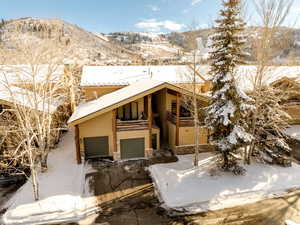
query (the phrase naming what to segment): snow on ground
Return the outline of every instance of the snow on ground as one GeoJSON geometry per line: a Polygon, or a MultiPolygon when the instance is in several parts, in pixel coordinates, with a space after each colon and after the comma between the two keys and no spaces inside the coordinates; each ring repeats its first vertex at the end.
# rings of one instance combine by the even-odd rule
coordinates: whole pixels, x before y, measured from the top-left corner
{"type": "Polygon", "coordinates": [[[9,209],[3,217],[5,224],[39,224],[66,221],[76,221],[98,210],[95,206],[95,202],[93,198],[85,198],[81,197],[84,191],[85,183],[85,171],[89,169],[87,166],[77,164],[75,156],[74,136],[72,131],[68,131],[62,139],[57,148],[50,153],[48,157],[48,171],[39,175],[39,179],[40,201],[34,202],[32,191],[32,186],[29,181],[10,199],[6,205],[9,209]]]}
{"type": "Polygon", "coordinates": [[[289,220],[285,221],[286,225],[299,225],[299,224],[289,220]]]}
{"type": "Polygon", "coordinates": [[[235,176],[229,173],[223,173],[219,172],[213,174],[208,171],[210,171],[214,156],[210,155],[209,153],[201,154],[200,166],[197,170],[193,166],[193,155],[189,155],[179,156],[179,161],[174,163],[164,164],[158,164],[150,166],[149,169],[160,199],[166,209],[176,214],[192,214],[212,210],[216,210],[251,203],[271,197],[283,195],[293,188],[300,188],[300,165],[293,164],[292,167],[286,168],[275,166],[256,164],[245,166],[247,173],[243,176],[235,176]]]}
{"type": "Polygon", "coordinates": [[[291,126],[285,130],[285,133],[291,137],[295,139],[300,140],[300,125],[293,125],[291,126]]]}

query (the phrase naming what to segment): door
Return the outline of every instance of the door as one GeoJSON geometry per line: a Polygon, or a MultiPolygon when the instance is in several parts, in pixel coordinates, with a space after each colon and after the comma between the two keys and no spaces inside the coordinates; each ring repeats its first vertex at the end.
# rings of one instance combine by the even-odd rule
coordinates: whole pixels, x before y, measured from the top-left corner
{"type": "Polygon", "coordinates": [[[105,136],[101,137],[92,137],[84,138],[85,156],[87,159],[90,158],[105,157],[109,156],[109,149],[108,136],[105,136]]]}
{"type": "Polygon", "coordinates": [[[121,159],[140,158],[145,156],[144,151],[145,153],[145,142],[144,138],[135,138],[133,139],[124,139],[120,140],[121,154],[121,159]]]}

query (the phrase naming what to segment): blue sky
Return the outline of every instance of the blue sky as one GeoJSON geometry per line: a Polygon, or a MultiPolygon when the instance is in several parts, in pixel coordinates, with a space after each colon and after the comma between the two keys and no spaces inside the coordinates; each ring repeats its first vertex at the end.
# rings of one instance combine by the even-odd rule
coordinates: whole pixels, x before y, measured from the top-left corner
{"type": "MultiPolygon", "coordinates": [[[[102,0],[6,0],[1,3],[2,18],[7,19],[25,17],[58,18],[77,25],[90,31],[104,33],[120,31],[140,31],[163,32],[182,31],[187,30],[194,21],[201,27],[209,26],[216,17],[221,4],[221,0],[108,0],[110,1],[102,0]]],[[[294,22],[296,18],[300,15],[300,0],[295,0],[293,8],[290,14],[289,23],[294,22]]]]}

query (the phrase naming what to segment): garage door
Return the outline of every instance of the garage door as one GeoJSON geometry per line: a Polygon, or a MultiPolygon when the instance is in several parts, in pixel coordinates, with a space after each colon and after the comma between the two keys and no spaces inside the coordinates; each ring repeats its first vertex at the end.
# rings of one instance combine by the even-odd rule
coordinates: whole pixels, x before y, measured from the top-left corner
{"type": "Polygon", "coordinates": [[[121,159],[138,158],[143,157],[145,156],[144,152],[145,148],[145,145],[144,138],[137,138],[133,139],[126,139],[120,140],[121,154],[121,159]]]}
{"type": "Polygon", "coordinates": [[[85,156],[87,158],[106,157],[109,155],[109,151],[108,136],[104,136],[102,137],[94,137],[84,138],[85,156]]]}

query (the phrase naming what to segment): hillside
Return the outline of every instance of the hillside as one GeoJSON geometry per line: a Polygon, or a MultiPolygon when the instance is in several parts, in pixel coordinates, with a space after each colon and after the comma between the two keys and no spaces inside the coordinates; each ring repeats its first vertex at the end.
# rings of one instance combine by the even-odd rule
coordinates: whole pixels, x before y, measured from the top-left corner
{"type": "Polygon", "coordinates": [[[62,43],[72,46],[72,54],[69,58],[74,58],[81,63],[96,64],[130,64],[139,61],[139,57],[135,52],[128,50],[116,43],[112,43],[101,34],[95,34],[85,30],[77,26],[58,19],[50,19],[28,18],[22,18],[18,19],[10,20],[1,24],[1,39],[3,46],[12,47],[10,42],[15,31],[19,31],[24,39],[32,40],[36,39],[42,41],[48,38],[53,38],[53,33],[55,32],[59,34],[55,37],[62,43]]]}
{"type": "MultiPolygon", "coordinates": [[[[118,32],[106,34],[90,32],[70,23],[57,19],[21,18],[0,23],[0,40],[3,45],[8,48],[13,49],[12,39],[16,30],[20,32],[23,38],[29,41],[36,40],[42,41],[50,38],[54,38],[54,32],[58,33],[56,37],[60,43],[73,47],[69,58],[81,64],[114,65],[149,64],[183,64],[192,61],[191,51],[191,47],[197,49],[203,63],[205,63],[209,52],[209,35],[213,33],[212,29],[202,29],[194,31],[181,32],[177,32],[166,34],[160,34],[140,32],[118,32]]],[[[294,29],[282,27],[276,35],[272,48],[272,63],[282,64],[289,63],[294,63],[300,60],[300,29],[294,29]]],[[[260,38],[261,28],[257,27],[248,27],[246,31],[248,37],[246,50],[250,54],[249,61],[255,63],[255,49],[256,40],[260,38]]]]}
{"type": "MultiPolygon", "coordinates": [[[[190,46],[193,46],[199,50],[199,53],[204,61],[207,57],[207,53],[209,52],[209,37],[213,31],[212,29],[199,29],[201,30],[182,32],[177,32],[166,34],[158,34],[131,32],[121,32],[108,34],[106,37],[113,42],[121,45],[127,49],[135,52],[141,55],[147,61],[153,62],[158,61],[164,63],[168,62],[171,63],[175,62],[180,63],[184,63],[189,61],[191,57],[190,52],[190,46]]],[[[273,58],[272,63],[289,63],[297,61],[300,59],[300,29],[296,29],[281,27],[275,35],[275,39],[273,42],[271,53],[273,58]]],[[[258,27],[248,27],[246,30],[246,36],[248,37],[246,51],[250,54],[249,61],[254,63],[256,54],[255,49],[256,42],[261,36],[262,28],[258,27]]]]}

